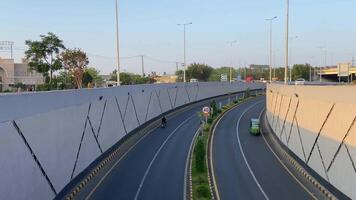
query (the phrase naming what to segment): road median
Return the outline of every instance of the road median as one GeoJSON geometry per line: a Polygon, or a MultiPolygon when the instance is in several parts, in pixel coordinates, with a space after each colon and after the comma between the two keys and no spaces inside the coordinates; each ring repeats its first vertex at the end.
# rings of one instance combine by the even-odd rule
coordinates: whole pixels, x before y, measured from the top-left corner
{"type": "Polygon", "coordinates": [[[201,132],[197,136],[193,146],[193,150],[190,155],[191,163],[189,170],[190,178],[189,176],[190,183],[189,187],[190,189],[189,194],[187,194],[188,199],[199,199],[203,200],[212,199],[220,199],[218,189],[216,186],[216,182],[214,174],[214,170],[211,156],[212,154],[212,143],[214,135],[213,135],[216,126],[223,116],[231,110],[252,98],[249,91],[246,91],[243,96],[243,98],[233,101],[226,105],[221,107],[217,109],[216,102],[212,101],[210,105],[214,113],[210,115],[206,121],[207,123],[203,124],[201,128],[201,132]]]}

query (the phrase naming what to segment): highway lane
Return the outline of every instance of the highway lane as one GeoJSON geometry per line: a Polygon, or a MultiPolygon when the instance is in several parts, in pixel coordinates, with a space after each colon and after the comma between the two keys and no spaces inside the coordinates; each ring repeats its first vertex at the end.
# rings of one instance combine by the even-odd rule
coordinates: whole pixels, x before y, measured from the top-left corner
{"type": "Polygon", "coordinates": [[[265,99],[257,98],[238,107],[226,114],[217,125],[213,142],[213,152],[212,152],[215,176],[219,193],[222,200],[239,199],[314,199],[315,197],[307,190],[297,182],[279,162],[268,147],[262,137],[253,136],[249,134],[249,122],[251,118],[258,118],[265,106],[265,99]]]}
{"type": "MultiPolygon", "coordinates": [[[[85,195],[87,199],[152,199],[178,199],[180,200],[184,198],[185,169],[189,148],[196,132],[199,126],[199,120],[198,113],[205,104],[199,103],[191,109],[186,112],[179,114],[168,120],[168,124],[166,128],[160,128],[154,129],[151,133],[147,135],[129,151],[115,167],[110,171],[108,175],[99,182],[85,195]]],[[[223,105],[227,103],[226,99],[220,101],[223,105]]]]}

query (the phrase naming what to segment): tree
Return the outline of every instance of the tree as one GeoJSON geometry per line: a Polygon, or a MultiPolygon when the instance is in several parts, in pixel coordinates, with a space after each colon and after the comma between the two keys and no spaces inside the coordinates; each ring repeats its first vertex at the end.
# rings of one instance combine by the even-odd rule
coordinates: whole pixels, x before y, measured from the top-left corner
{"type": "Polygon", "coordinates": [[[197,79],[200,81],[208,81],[214,69],[211,67],[205,64],[196,63],[192,63],[194,64],[189,65],[186,71],[186,80],[188,80],[193,79],[191,78],[197,79]]]}
{"type": "MultiPolygon", "coordinates": [[[[140,75],[135,74],[131,73],[121,72],[120,75],[120,79],[121,85],[130,85],[141,84],[145,84],[154,83],[154,81],[152,78],[148,77],[143,77],[140,75]]],[[[116,81],[116,76],[117,78],[116,71],[115,69],[110,75],[111,78],[109,79],[112,81],[116,81]]]]}
{"type": "Polygon", "coordinates": [[[214,69],[214,70],[211,75],[209,79],[211,81],[221,81],[221,76],[222,74],[226,74],[229,81],[230,79],[230,68],[232,71],[232,77],[236,77],[236,73],[237,73],[235,69],[228,67],[219,67],[221,68],[214,69]]]}
{"type": "Polygon", "coordinates": [[[102,77],[99,75],[100,71],[96,69],[91,67],[92,68],[86,68],[83,75],[83,84],[84,86],[88,86],[88,84],[90,84],[102,82],[102,77]]]}
{"type": "Polygon", "coordinates": [[[70,72],[74,79],[75,84],[78,89],[82,88],[83,79],[83,75],[86,68],[89,63],[89,61],[85,53],[79,49],[68,49],[61,54],[61,58],[63,62],[64,68],[70,72]]]}
{"type": "Polygon", "coordinates": [[[183,70],[179,70],[175,72],[175,74],[177,77],[176,81],[179,82],[183,82],[184,80],[183,75],[184,77],[184,71],[183,70]]]}
{"type": "Polygon", "coordinates": [[[293,66],[292,73],[292,78],[295,80],[299,78],[302,78],[306,80],[309,80],[310,71],[311,65],[307,63],[305,64],[297,64],[293,66]]]}
{"type": "Polygon", "coordinates": [[[62,71],[58,73],[60,74],[56,76],[55,79],[58,85],[57,87],[60,89],[73,89],[74,87],[74,81],[73,77],[69,71],[62,71]]]}
{"type": "Polygon", "coordinates": [[[32,41],[28,40],[25,42],[29,49],[25,53],[26,59],[27,59],[30,70],[34,70],[42,74],[45,78],[47,83],[51,85],[54,72],[62,68],[62,63],[60,57],[59,58],[60,51],[65,49],[65,46],[63,45],[63,41],[59,39],[56,35],[52,33],[48,33],[47,35],[40,35],[41,41],[32,41]]]}

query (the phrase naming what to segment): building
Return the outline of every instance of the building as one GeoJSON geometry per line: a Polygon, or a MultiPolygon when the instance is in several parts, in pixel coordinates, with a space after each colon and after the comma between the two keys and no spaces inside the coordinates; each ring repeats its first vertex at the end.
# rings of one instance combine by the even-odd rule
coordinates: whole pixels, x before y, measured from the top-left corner
{"type": "Polygon", "coordinates": [[[43,76],[39,73],[30,70],[29,67],[24,60],[20,63],[15,63],[14,59],[6,59],[0,58],[0,92],[13,88],[17,84],[22,84],[28,87],[35,87],[40,84],[43,84],[44,82],[43,76]]]}
{"type": "Polygon", "coordinates": [[[174,75],[164,75],[162,76],[157,76],[154,78],[156,81],[156,83],[176,83],[177,81],[178,76],[174,75]]]}

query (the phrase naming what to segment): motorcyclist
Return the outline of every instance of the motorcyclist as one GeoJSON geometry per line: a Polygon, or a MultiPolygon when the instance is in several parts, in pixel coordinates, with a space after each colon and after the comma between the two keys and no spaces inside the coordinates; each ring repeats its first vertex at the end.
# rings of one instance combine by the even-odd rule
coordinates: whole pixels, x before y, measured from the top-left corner
{"type": "Polygon", "coordinates": [[[166,127],[167,121],[166,117],[164,115],[161,121],[162,121],[162,127],[166,127]]]}

